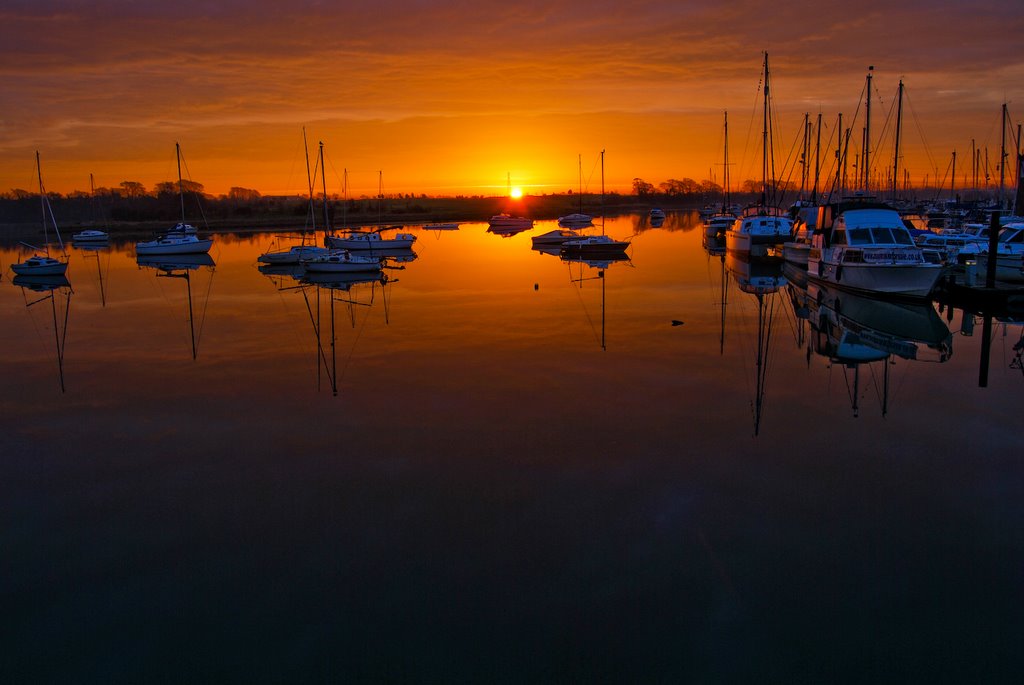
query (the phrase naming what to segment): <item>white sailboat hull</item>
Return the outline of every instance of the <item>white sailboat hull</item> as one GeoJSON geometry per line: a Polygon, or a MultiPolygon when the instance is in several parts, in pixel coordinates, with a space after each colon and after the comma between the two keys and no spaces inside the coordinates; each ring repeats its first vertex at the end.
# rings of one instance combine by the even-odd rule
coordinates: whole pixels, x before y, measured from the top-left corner
{"type": "Polygon", "coordinates": [[[136,243],[136,255],[142,255],[196,254],[208,252],[212,245],[212,239],[199,240],[194,236],[189,235],[180,237],[171,237],[145,242],[136,243]]]}
{"type": "Polygon", "coordinates": [[[12,264],[11,268],[16,274],[24,276],[57,276],[65,274],[67,269],[67,263],[47,258],[38,259],[36,258],[31,258],[24,263],[12,264]]]}

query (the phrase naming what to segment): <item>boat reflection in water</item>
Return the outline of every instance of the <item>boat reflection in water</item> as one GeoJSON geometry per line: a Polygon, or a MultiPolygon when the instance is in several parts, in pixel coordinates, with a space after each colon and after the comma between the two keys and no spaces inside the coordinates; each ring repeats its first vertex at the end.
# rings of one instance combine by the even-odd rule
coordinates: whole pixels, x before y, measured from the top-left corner
{"type": "Polygon", "coordinates": [[[755,396],[753,404],[754,420],[754,435],[758,437],[762,417],[768,369],[771,361],[772,345],[772,332],[779,291],[787,282],[782,270],[782,263],[778,261],[751,260],[742,258],[738,252],[728,251],[725,258],[725,265],[731,277],[735,280],[740,291],[754,296],[757,301],[757,348],[755,362],[755,396]]]}
{"type": "Polygon", "coordinates": [[[46,302],[50,303],[50,320],[48,324],[53,330],[59,385],[62,394],[66,391],[64,373],[64,357],[71,298],[74,293],[69,281],[63,273],[56,275],[16,275],[11,281],[13,285],[22,289],[26,310],[46,302]],[[58,306],[58,295],[63,299],[63,306],[58,306]]]}
{"type": "Polygon", "coordinates": [[[95,258],[98,284],[102,307],[106,307],[106,288],[104,272],[104,265],[109,272],[109,264],[111,256],[111,252],[108,248],[110,243],[105,240],[97,240],[75,245],[76,250],[83,252],[83,256],[87,261],[95,258]],[[106,259],[101,261],[101,253],[106,259]]]}
{"type": "Polygon", "coordinates": [[[209,290],[212,285],[212,277],[216,264],[212,257],[206,252],[185,254],[174,254],[136,255],[137,265],[141,268],[148,268],[156,270],[158,278],[175,278],[185,280],[188,305],[188,318],[190,331],[192,358],[197,359],[198,342],[202,332],[202,320],[198,336],[196,330],[194,315],[193,295],[191,284],[191,272],[203,267],[208,268],[211,274],[208,285],[203,307],[203,322],[205,318],[205,311],[209,296],[209,290]]]}
{"type": "MultiPolygon", "coordinates": [[[[806,287],[806,297],[793,299],[805,303],[805,309],[796,309],[798,318],[804,311],[811,327],[810,351],[827,358],[833,364],[840,364],[847,378],[853,415],[858,417],[861,390],[860,373],[862,365],[882,362],[881,408],[883,417],[887,414],[891,371],[898,359],[944,363],[952,357],[952,334],[930,303],[875,298],[829,287],[811,278],[806,287]]],[[[795,283],[791,288],[797,290],[795,283]]]]}

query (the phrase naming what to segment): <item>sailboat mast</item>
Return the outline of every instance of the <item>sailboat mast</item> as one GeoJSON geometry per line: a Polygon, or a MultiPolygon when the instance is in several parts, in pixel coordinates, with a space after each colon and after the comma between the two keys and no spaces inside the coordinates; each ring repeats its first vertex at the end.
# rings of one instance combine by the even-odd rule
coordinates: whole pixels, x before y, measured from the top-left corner
{"type": "Polygon", "coordinates": [[[319,153],[322,182],[323,196],[323,205],[324,223],[325,231],[330,230],[330,225],[328,211],[328,206],[326,186],[326,176],[324,162],[323,145],[322,141],[319,141],[319,153]]]}
{"type": "Polygon", "coordinates": [[[894,143],[894,158],[893,171],[892,194],[894,200],[897,194],[897,185],[899,176],[898,171],[898,167],[900,155],[900,145],[902,117],[902,108],[904,84],[901,78],[898,87],[898,101],[894,143]]]}
{"type": "Polygon", "coordinates": [[[180,145],[177,141],[175,144],[176,148],[177,167],[179,180],[179,194],[181,209],[181,220],[184,225],[185,222],[185,213],[184,198],[183,183],[181,169],[181,164],[180,145]]]}
{"type": "Polygon", "coordinates": [[[1000,171],[999,192],[999,210],[1005,209],[1004,198],[1005,170],[1005,163],[1007,155],[1006,150],[1006,132],[1007,104],[1003,102],[1002,109],[1001,132],[1001,150],[999,166],[1000,171]]]}
{"type": "Polygon", "coordinates": [[[39,192],[41,205],[41,210],[42,226],[44,233],[44,247],[46,247],[48,240],[47,218],[46,203],[46,197],[41,175],[41,168],[40,155],[39,151],[36,151],[37,172],[39,192]]]}
{"type": "Polygon", "coordinates": [[[843,138],[842,115],[841,111],[838,115],[837,131],[838,133],[837,137],[836,162],[836,167],[835,186],[836,192],[840,199],[842,198],[841,173],[843,165],[842,147],[843,138]]]}
{"type": "Polygon", "coordinates": [[[601,151],[601,212],[602,234],[603,236],[605,233],[605,215],[606,213],[604,208],[605,194],[605,174],[604,163],[605,151],[603,148],[601,151]]]}
{"type": "Polygon", "coordinates": [[[726,110],[724,113],[724,158],[723,162],[724,166],[724,190],[723,213],[727,212],[730,201],[730,180],[728,156],[728,114],[726,110]]]}
{"type": "Polygon", "coordinates": [[[762,140],[762,192],[761,203],[762,207],[767,206],[768,149],[768,116],[769,94],[769,76],[768,53],[764,52],[764,77],[763,100],[763,117],[762,140]]]}
{"type": "Polygon", "coordinates": [[[956,164],[956,158],[957,156],[955,148],[952,153],[951,172],[950,190],[951,194],[951,199],[955,199],[955,186],[956,164]]]}
{"type": "Polygon", "coordinates": [[[873,70],[874,66],[869,66],[868,71],[866,85],[866,122],[864,132],[864,141],[862,161],[863,173],[863,187],[866,193],[870,188],[870,132],[871,110],[871,93],[873,70]]]}
{"type": "Polygon", "coordinates": [[[578,197],[579,203],[579,213],[582,214],[583,210],[582,185],[582,155],[578,153],[578,167],[579,189],[578,197]]]}
{"type": "Polygon", "coordinates": [[[307,168],[307,182],[309,190],[309,211],[312,223],[314,234],[316,230],[315,223],[315,214],[313,202],[313,195],[314,191],[313,186],[313,181],[311,173],[309,156],[308,151],[308,145],[305,126],[302,127],[306,166],[307,168]]]}
{"type": "Polygon", "coordinates": [[[812,190],[811,199],[812,205],[817,203],[818,190],[820,175],[820,159],[822,113],[819,111],[816,124],[817,131],[816,135],[815,156],[815,167],[814,182],[812,190]]]}

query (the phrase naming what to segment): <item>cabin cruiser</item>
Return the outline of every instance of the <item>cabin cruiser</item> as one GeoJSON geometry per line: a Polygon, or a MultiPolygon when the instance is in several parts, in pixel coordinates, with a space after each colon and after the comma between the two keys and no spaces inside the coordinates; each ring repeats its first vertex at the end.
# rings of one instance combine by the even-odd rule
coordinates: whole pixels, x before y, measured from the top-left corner
{"type": "Polygon", "coordinates": [[[793,232],[793,221],[780,210],[773,207],[758,206],[746,209],[741,217],[735,219],[732,225],[725,233],[727,251],[755,258],[768,257],[768,249],[778,246],[791,239],[793,232]]]}
{"type": "MultiPolygon", "coordinates": [[[[998,236],[996,267],[996,278],[1003,281],[1014,282],[1024,281],[1024,222],[1017,222],[1004,225],[998,236]]],[[[988,268],[989,254],[987,243],[976,255],[978,272],[984,274],[988,268]]]]}
{"type": "Polygon", "coordinates": [[[812,239],[808,260],[808,276],[835,286],[868,293],[923,298],[930,294],[943,269],[942,264],[926,258],[925,252],[915,244],[898,212],[884,204],[860,201],[840,204],[835,207],[836,219],[828,226],[823,223],[812,239]]]}

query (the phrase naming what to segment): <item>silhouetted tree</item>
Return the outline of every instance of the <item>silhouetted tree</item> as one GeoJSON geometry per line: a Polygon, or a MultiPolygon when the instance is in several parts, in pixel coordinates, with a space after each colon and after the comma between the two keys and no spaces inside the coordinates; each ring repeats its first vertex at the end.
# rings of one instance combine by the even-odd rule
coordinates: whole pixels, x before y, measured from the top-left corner
{"type": "Polygon", "coordinates": [[[642,196],[653,195],[655,192],[655,188],[653,184],[647,182],[640,178],[634,178],[632,184],[633,190],[635,195],[642,196]]]}
{"type": "Polygon", "coordinates": [[[257,190],[240,187],[231,187],[228,194],[228,199],[235,201],[248,202],[252,202],[259,199],[261,195],[257,190]]]}
{"type": "Polygon", "coordinates": [[[144,196],[146,194],[146,190],[144,184],[134,181],[122,181],[119,185],[123,197],[130,198],[135,198],[144,196]]]}

